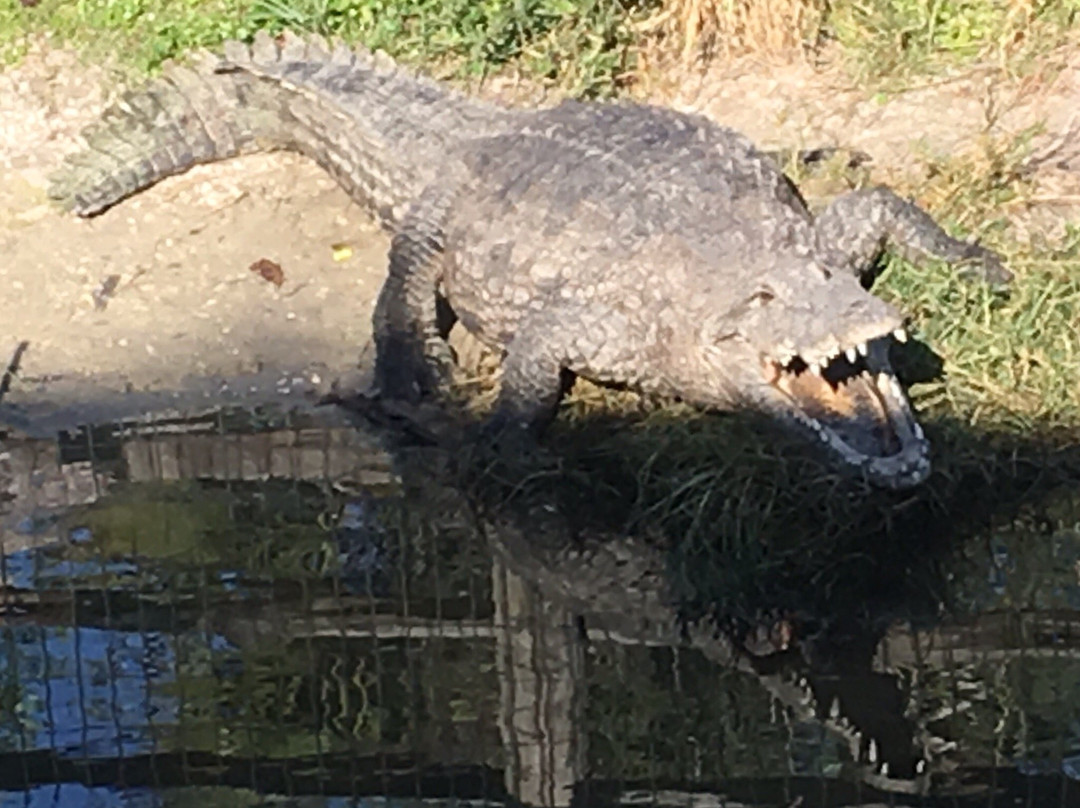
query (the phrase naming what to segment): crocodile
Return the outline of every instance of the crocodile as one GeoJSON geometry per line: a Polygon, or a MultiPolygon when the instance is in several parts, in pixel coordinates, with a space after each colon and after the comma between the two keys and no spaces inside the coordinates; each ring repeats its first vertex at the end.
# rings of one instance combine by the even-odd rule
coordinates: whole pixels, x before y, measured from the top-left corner
{"type": "Polygon", "coordinates": [[[487,103],[400,68],[389,57],[311,37],[259,35],[251,46],[229,41],[220,56],[203,52],[191,67],[168,63],[159,80],[125,94],[85,133],[86,149],[67,157],[49,193],[77,215],[92,216],[160,179],[195,165],[260,150],[289,149],[311,157],[393,234],[388,274],[374,317],[377,389],[385,398],[415,401],[445,388],[452,365],[440,299],[466,329],[503,356],[500,395],[489,425],[494,432],[539,433],[554,415],[567,381],[575,376],[675,398],[713,410],[751,410],[803,433],[875,485],[898,488],[919,484],[929,473],[929,446],[889,361],[890,343],[906,336],[902,314],[863,288],[862,281],[887,245],[912,258],[929,256],[956,263],[994,283],[1011,277],[993,251],[950,237],[919,207],[880,186],[841,195],[815,216],[777,162],[742,135],[700,116],[642,104],[565,102],[549,109],[518,109],[487,103]]]}

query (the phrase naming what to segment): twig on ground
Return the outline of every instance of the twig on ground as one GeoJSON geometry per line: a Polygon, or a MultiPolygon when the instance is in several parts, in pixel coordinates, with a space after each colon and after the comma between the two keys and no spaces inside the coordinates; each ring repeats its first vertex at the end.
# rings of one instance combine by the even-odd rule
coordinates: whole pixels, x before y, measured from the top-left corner
{"type": "Polygon", "coordinates": [[[23,355],[29,346],[29,341],[24,340],[19,343],[16,348],[0,382],[0,402],[2,402],[4,397],[10,388],[12,379],[17,375],[21,361],[23,355]]]}

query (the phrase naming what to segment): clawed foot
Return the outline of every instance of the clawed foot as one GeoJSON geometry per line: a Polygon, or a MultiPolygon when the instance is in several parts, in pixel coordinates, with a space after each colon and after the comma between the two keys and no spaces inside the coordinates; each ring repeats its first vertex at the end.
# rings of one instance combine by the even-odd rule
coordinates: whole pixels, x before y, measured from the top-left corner
{"type": "Polygon", "coordinates": [[[1002,259],[997,253],[976,243],[968,244],[958,263],[960,266],[957,272],[963,277],[975,278],[996,287],[1008,285],[1013,279],[1013,273],[1005,267],[1002,259]]]}

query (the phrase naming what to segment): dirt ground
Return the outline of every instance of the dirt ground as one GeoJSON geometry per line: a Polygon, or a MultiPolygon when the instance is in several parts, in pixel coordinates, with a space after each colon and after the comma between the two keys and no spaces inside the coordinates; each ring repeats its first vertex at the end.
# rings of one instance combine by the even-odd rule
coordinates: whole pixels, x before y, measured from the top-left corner
{"type": "MultiPolygon", "coordinates": [[[[370,314],[384,274],[387,238],[316,165],[292,154],[261,155],[198,168],[156,186],[95,219],[81,220],[55,210],[45,198],[46,176],[75,145],[75,134],[101,111],[107,92],[102,71],[82,65],[72,54],[41,45],[23,64],[0,72],[0,373],[23,342],[27,346],[0,407],[0,419],[31,434],[162,408],[188,408],[234,400],[304,403],[335,386],[362,387],[370,356],[370,314]],[[248,268],[264,257],[281,265],[285,278],[279,289],[248,268]],[[102,308],[94,293],[109,284],[116,286],[102,308]]],[[[1036,141],[1043,201],[1028,220],[1040,227],[1076,218],[1080,199],[1080,137],[1070,128],[1080,123],[1080,55],[1063,52],[1048,56],[1043,70],[1019,80],[979,71],[951,81],[930,82],[883,102],[854,88],[834,71],[817,71],[805,65],[745,64],[671,76],[648,87],[649,99],[701,112],[742,130],[764,145],[843,145],[868,151],[881,174],[919,169],[914,155],[958,153],[973,148],[988,126],[987,102],[993,99],[992,135],[1009,135],[1041,122],[1046,128],[1036,141]]]]}

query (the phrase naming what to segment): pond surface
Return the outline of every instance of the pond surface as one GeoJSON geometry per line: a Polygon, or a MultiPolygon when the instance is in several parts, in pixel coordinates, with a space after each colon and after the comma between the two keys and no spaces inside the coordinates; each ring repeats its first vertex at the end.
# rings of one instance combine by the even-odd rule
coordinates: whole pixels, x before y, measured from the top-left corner
{"type": "Polygon", "coordinates": [[[849,621],[829,633],[782,609],[758,621],[682,624],[668,579],[680,567],[633,543],[561,554],[500,529],[478,529],[476,511],[444,480],[406,479],[380,436],[332,412],[213,412],[98,425],[45,440],[5,433],[0,475],[0,806],[288,805],[292,806],[639,805],[733,806],[894,805],[1080,805],[1080,484],[1041,501],[1038,516],[1020,514],[966,538],[950,564],[933,567],[941,602],[876,615],[851,602],[849,621]]]}

